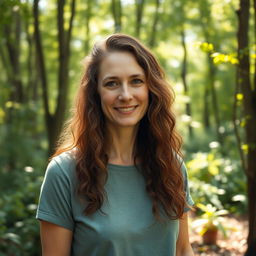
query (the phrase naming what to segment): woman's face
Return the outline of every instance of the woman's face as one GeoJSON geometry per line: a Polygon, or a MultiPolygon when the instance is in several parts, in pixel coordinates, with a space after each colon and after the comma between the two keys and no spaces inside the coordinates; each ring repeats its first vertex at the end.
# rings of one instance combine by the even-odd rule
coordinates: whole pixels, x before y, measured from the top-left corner
{"type": "Polygon", "coordinates": [[[107,125],[118,127],[136,127],[147,111],[149,98],[149,92],[144,70],[139,65],[133,55],[127,52],[112,52],[107,55],[101,63],[98,81],[98,91],[101,101],[101,106],[106,119],[107,125]]]}

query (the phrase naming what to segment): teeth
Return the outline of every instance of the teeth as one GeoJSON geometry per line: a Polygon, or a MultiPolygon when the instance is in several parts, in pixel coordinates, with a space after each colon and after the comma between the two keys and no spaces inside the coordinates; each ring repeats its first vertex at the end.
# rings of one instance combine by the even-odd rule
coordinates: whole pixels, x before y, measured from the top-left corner
{"type": "Polygon", "coordinates": [[[135,109],[135,107],[129,107],[125,108],[116,108],[120,111],[123,112],[127,112],[131,111],[135,109]]]}

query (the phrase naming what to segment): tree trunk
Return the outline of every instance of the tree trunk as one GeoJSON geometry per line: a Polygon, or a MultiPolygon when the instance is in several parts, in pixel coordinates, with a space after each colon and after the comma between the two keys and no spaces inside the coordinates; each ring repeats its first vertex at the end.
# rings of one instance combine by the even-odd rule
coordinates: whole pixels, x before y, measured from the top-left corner
{"type": "Polygon", "coordinates": [[[223,139],[221,134],[219,130],[221,123],[220,125],[219,111],[219,107],[215,85],[215,79],[216,69],[209,54],[208,55],[209,74],[209,80],[211,93],[212,99],[213,113],[215,121],[215,126],[216,134],[217,138],[221,145],[223,143],[223,139]]]}
{"type": "Polygon", "coordinates": [[[44,110],[45,116],[45,121],[47,129],[49,149],[49,156],[54,152],[56,143],[64,121],[65,115],[68,90],[69,82],[69,70],[70,48],[71,34],[73,26],[73,21],[75,13],[75,0],[71,0],[71,14],[69,22],[69,25],[67,30],[64,29],[64,9],[65,1],[63,0],[58,1],[57,11],[58,10],[57,16],[58,32],[59,53],[58,88],[58,93],[55,111],[52,115],[50,112],[49,107],[48,86],[45,65],[45,60],[43,52],[41,37],[39,27],[39,19],[38,6],[39,0],[34,0],[34,28],[35,41],[37,52],[37,56],[39,71],[39,73],[41,80],[43,95],[44,110]]]}
{"type": "Polygon", "coordinates": [[[144,6],[144,0],[138,0],[134,1],[136,2],[136,21],[135,30],[135,34],[137,38],[140,38],[140,35],[142,23],[143,12],[144,6]]]}
{"type": "Polygon", "coordinates": [[[241,165],[243,170],[246,170],[246,161],[245,156],[242,149],[242,141],[241,136],[239,132],[240,125],[239,124],[237,121],[238,121],[237,112],[237,108],[238,104],[237,95],[239,93],[238,72],[236,72],[236,80],[234,93],[233,110],[233,114],[232,116],[234,129],[238,152],[240,157],[241,165]]]}
{"type": "Polygon", "coordinates": [[[46,124],[48,138],[48,142],[50,141],[49,136],[50,131],[49,127],[51,124],[51,115],[49,109],[48,85],[48,82],[46,72],[46,68],[44,54],[42,44],[41,35],[39,25],[39,12],[38,8],[39,2],[41,0],[35,0],[34,3],[33,7],[34,23],[34,37],[36,49],[36,58],[38,69],[38,76],[39,76],[42,88],[42,95],[44,111],[45,124],[46,124]]]}
{"type": "MultiPolygon", "coordinates": [[[[209,4],[207,0],[200,0],[199,3],[200,14],[200,18],[202,30],[205,40],[205,41],[209,42],[209,38],[210,36],[208,30],[210,30],[209,27],[211,26],[209,17],[211,14],[209,4]]],[[[202,116],[203,121],[204,129],[207,130],[209,129],[211,125],[210,114],[210,110],[209,106],[211,105],[210,96],[211,91],[210,90],[210,85],[207,83],[206,82],[204,87],[203,106],[203,118],[202,116]]]]}
{"type": "Polygon", "coordinates": [[[210,118],[209,103],[209,87],[210,86],[206,85],[204,87],[204,92],[203,103],[204,107],[203,112],[203,121],[204,127],[205,129],[209,129],[210,127],[210,120],[209,116],[210,118]]]}
{"type": "Polygon", "coordinates": [[[7,55],[7,51],[5,49],[4,45],[2,46],[1,44],[0,51],[0,55],[3,66],[5,68],[6,76],[6,81],[7,79],[6,83],[9,84],[13,83],[12,82],[13,71],[12,70],[12,66],[10,62],[10,60],[7,55]]]}
{"type": "MultiPolygon", "coordinates": [[[[253,1],[254,17],[254,43],[256,46],[256,0],[253,1]]],[[[256,57],[254,60],[254,89],[256,89],[256,57]]]]}
{"type": "Polygon", "coordinates": [[[85,16],[86,16],[86,25],[85,23],[86,29],[86,33],[85,37],[86,35],[85,42],[85,53],[87,54],[89,53],[89,49],[90,35],[90,22],[92,14],[92,0],[87,0],[87,8],[85,16]]]}
{"type": "Polygon", "coordinates": [[[13,101],[21,103],[24,101],[24,96],[22,79],[21,79],[20,54],[20,43],[21,29],[20,10],[17,10],[12,12],[12,23],[10,24],[4,24],[4,28],[6,47],[8,55],[6,56],[9,60],[8,63],[10,64],[8,68],[10,72],[9,73],[10,77],[8,79],[12,87],[10,96],[10,100],[13,101]]]}
{"type": "MultiPolygon", "coordinates": [[[[214,120],[215,122],[215,130],[216,136],[221,145],[223,141],[223,137],[219,130],[221,124],[220,120],[219,109],[218,99],[216,90],[215,85],[215,80],[216,68],[213,63],[209,51],[207,54],[208,72],[209,84],[205,86],[204,101],[204,126],[207,130],[210,126],[209,111],[209,94],[211,94],[211,102],[214,120]]],[[[199,1],[199,5],[201,18],[201,22],[203,34],[206,42],[208,43],[212,41],[214,41],[212,36],[211,31],[214,31],[212,23],[211,8],[210,3],[206,0],[207,1],[202,0],[204,1],[199,1]]]]}
{"type": "MultiPolygon", "coordinates": [[[[183,56],[182,68],[181,75],[182,80],[184,89],[184,92],[186,96],[189,96],[189,89],[187,83],[187,51],[185,39],[185,34],[184,25],[181,25],[181,38],[184,55],[183,56]]],[[[186,102],[186,114],[191,117],[192,117],[191,109],[191,105],[189,101],[187,104],[186,102]]],[[[193,135],[193,130],[190,124],[188,126],[189,137],[191,138],[193,135]]]]}
{"type": "Polygon", "coordinates": [[[26,34],[26,38],[28,46],[27,63],[27,75],[28,77],[26,87],[26,98],[30,100],[31,98],[35,103],[38,99],[38,83],[36,77],[34,68],[36,59],[35,58],[35,49],[34,45],[33,36],[29,31],[30,20],[31,16],[31,4],[26,0],[26,6],[24,6],[25,17],[24,20],[24,27],[26,34]]]}
{"type": "Polygon", "coordinates": [[[250,78],[250,70],[249,47],[249,40],[248,36],[249,28],[249,18],[250,0],[240,0],[240,6],[237,12],[238,18],[238,31],[237,35],[238,45],[238,54],[239,62],[237,71],[238,73],[238,82],[242,92],[244,96],[243,104],[244,110],[244,115],[246,119],[246,125],[245,129],[246,135],[246,143],[248,147],[247,159],[245,172],[247,176],[248,207],[249,227],[249,231],[247,240],[248,246],[247,251],[245,255],[254,255],[256,251],[256,206],[255,202],[256,194],[256,168],[255,166],[256,152],[256,93],[255,84],[251,87],[250,78]]]}
{"type": "Polygon", "coordinates": [[[122,29],[122,7],[121,0],[112,0],[111,8],[113,17],[114,19],[114,24],[115,28],[114,29],[115,33],[120,32],[122,29]]]}
{"type": "Polygon", "coordinates": [[[149,41],[149,45],[150,47],[154,47],[155,46],[156,34],[159,17],[159,14],[160,0],[156,0],[155,3],[156,4],[154,17],[152,26],[150,39],[149,41]]]}

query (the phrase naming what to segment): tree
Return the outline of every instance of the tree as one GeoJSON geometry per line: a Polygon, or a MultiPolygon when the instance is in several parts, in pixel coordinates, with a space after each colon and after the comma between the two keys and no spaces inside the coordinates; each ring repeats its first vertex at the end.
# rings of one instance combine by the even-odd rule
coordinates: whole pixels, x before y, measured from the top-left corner
{"type": "Polygon", "coordinates": [[[4,15],[5,19],[2,20],[1,29],[1,33],[4,39],[0,48],[0,55],[6,71],[8,83],[11,85],[10,96],[9,100],[14,102],[18,102],[20,103],[24,101],[24,86],[21,77],[20,55],[21,33],[22,28],[21,17],[21,6],[17,3],[9,3],[5,0],[2,4],[2,8],[6,7],[4,15]]]}
{"type": "Polygon", "coordinates": [[[87,0],[87,8],[85,14],[86,18],[85,25],[86,29],[85,40],[85,49],[86,55],[89,51],[90,34],[90,23],[92,15],[92,0],[87,0]]]}
{"type": "Polygon", "coordinates": [[[47,131],[49,146],[49,155],[54,151],[55,144],[62,127],[64,121],[67,104],[67,97],[69,85],[69,71],[70,49],[71,37],[73,25],[73,21],[75,13],[75,5],[76,1],[72,0],[70,6],[71,14],[68,23],[68,28],[66,29],[64,25],[65,22],[64,17],[64,12],[65,0],[57,1],[57,16],[58,38],[58,54],[59,52],[58,60],[59,64],[58,75],[58,93],[56,105],[54,113],[50,113],[49,102],[49,87],[47,77],[44,53],[43,51],[42,40],[39,24],[39,0],[35,0],[33,9],[34,15],[34,33],[35,41],[37,52],[37,61],[42,88],[44,110],[45,120],[47,131]]]}
{"type": "Polygon", "coordinates": [[[114,22],[115,32],[120,32],[122,29],[122,5],[121,0],[112,0],[111,8],[113,17],[114,18],[114,22]]]}
{"type": "MultiPolygon", "coordinates": [[[[185,32],[184,25],[181,25],[181,40],[184,53],[183,58],[181,74],[184,90],[185,95],[189,96],[189,89],[187,79],[187,61],[188,63],[187,56],[187,50],[185,38],[185,32]]],[[[190,118],[192,115],[191,105],[190,102],[186,103],[186,113],[190,118]]],[[[191,125],[189,124],[188,128],[189,136],[192,137],[193,135],[193,130],[191,125]]]]}
{"type": "Polygon", "coordinates": [[[143,12],[144,6],[144,0],[137,0],[135,1],[136,7],[136,19],[135,30],[135,34],[137,38],[140,38],[141,27],[142,23],[143,12]]]}
{"type": "Polygon", "coordinates": [[[249,222],[249,232],[247,241],[248,245],[248,249],[245,255],[254,255],[256,251],[256,206],[255,202],[256,194],[256,168],[255,166],[256,150],[256,84],[252,85],[250,79],[249,39],[248,34],[249,30],[250,4],[250,0],[240,0],[240,4],[239,9],[237,12],[238,20],[238,30],[237,34],[238,48],[238,56],[239,62],[237,71],[238,75],[238,84],[244,97],[243,103],[244,111],[244,116],[246,120],[245,133],[246,131],[246,138],[245,138],[248,151],[246,157],[245,173],[247,177],[248,208],[249,222]]]}
{"type": "Polygon", "coordinates": [[[150,47],[154,47],[155,45],[156,37],[157,27],[159,20],[160,15],[159,11],[160,7],[160,0],[155,0],[155,10],[151,32],[149,40],[149,45],[150,47]]]}
{"type": "MultiPolygon", "coordinates": [[[[212,60],[211,51],[208,51],[207,54],[208,74],[208,78],[204,90],[204,122],[205,128],[210,128],[209,111],[209,96],[211,96],[211,100],[213,113],[215,124],[216,135],[219,141],[222,145],[223,140],[222,136],[219,130],[221,124],[220,120],[218,98],[216,88],[216,77],[217,69],[212,60]],[[208,94],[211,93],[211,95],[208,94]]],[[[201,0],[200,4],[201,26],[205,40],[209,45],[213,40],[213,34],[214,30],[213,23],[211,15],[211,8],[210,3],[206,0],[201,0]]]]}

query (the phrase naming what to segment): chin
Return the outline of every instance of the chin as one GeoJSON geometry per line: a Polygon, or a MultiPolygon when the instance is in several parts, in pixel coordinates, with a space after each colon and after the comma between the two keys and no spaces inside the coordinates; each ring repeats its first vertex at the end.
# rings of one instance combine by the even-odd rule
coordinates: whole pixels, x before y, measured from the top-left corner
{"type": "Polygon", "coordinates": [[[121,127],[136,127],[139,123],[139,121],[121,121],[113,123],[115,125],[121,127]]]}
{"type": "Polygon", "coordinates": [[[127,128],[129,127],[133,128],[138,126],[142,118],[115,118],[111,117],[113,118],[109,119],[109,122],[113,128],[114,127],[127,128]]]}
{"type": "Polygon", "coordinates": [[[128,127],[126,128],[130,127],[133,128],[131,127],[135,127],[139,124],[137,123],[121,123],[117,124],[118,126],[123,127],[128,127]]]}

